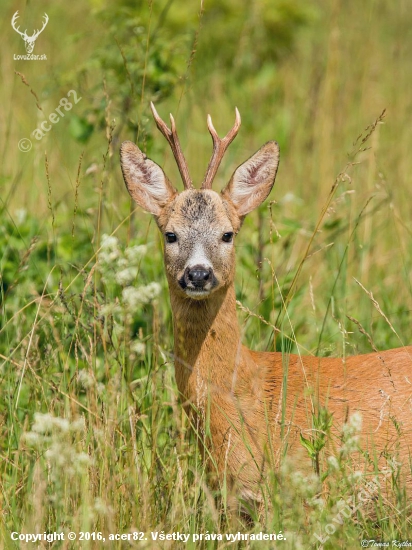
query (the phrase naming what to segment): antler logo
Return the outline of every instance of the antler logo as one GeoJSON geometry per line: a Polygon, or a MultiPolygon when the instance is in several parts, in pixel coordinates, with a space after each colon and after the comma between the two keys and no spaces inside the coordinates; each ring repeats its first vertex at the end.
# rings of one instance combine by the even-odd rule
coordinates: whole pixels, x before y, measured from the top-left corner
{"type": "Polygon", "coordinates": [[[47,25],[49,19],[46,13],[44,15],[44,20],[43,25],[41,29],[33,32],[32,36],[27,35],[27,28],[24,32],[20,32],[19,27],[16,27],[16,22],[18,18],[18,11],[16,11],[11,21],[11,25],[16,32],[21,35],[25,43],[25,46],[27,53],[32,53],[35,45],[35,41],[47,25]]]}

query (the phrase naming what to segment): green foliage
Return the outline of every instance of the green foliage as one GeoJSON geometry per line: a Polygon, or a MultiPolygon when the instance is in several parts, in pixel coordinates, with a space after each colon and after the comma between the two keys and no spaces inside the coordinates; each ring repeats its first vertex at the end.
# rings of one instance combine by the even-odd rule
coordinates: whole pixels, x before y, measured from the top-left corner
{"type": "Polygon", "coordinates": [[[315,472],[320,476],[320,454],[326,445],[327,443],[327,439],[330,434],[333,422],[333,415],[329,413],[326,408],[320,407],[316,414],[312,413],[312,422],[313,426],[312,431],[312,435],[310,439],[304,437],[301,432],[300,437],[300,441],[304,448],[307,450],[308,454],[314,465],[315,472]]]}
{"type": "Polygon", "coordinates": [[[123,0],[119,2],[100,2],[98,7],[93,12],[94,18],[101,30],[101,40],[92,55],[77,68],[77,77],[80,83],[93,79],[94,85],[88,87],[88,94],[92,94],[94,102],[85,109],[82,117],[72,118],[71,125],[72,136],[81,142],[86,142],[95,128],[101,130],[107,126],[107,115],[116,119],[118,128],[126,127],[133,137],[146,141],[151,136],[146,136],[147,117],[144,113],[150,100],[158,102],[170,96],[173,91],[184,68],[187,39],[184,34],[173,36],[166,28],[159,14],[153,13],[153,7],[142,1],[134,2],[123,0]],[[141,106],[143,96],[145,108],[143,113],[141,106]]]}
{"type": "Polygon", "coordinates": [[[263,86],[268,74],[275,69],[276,63],[288,56],[293,51],[298,30],[309,22],[313,15],[313,7],[304,2],[289,2],[282,0],[259,0],[252,2],[244,1],[240,3],[234,0],[211,0],[205,7],[203,19],[204,30],[199,41],[199,55],[204,63],[210,64],[209,70],[230,71],[231,77],[235,79],[239,85],[245,80],[253,78],[263,86]]]}

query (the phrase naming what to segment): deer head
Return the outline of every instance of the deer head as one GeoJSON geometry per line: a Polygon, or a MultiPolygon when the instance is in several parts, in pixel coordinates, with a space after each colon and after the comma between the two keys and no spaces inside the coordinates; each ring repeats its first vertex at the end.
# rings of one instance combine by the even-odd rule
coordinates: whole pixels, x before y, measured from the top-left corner
{"type": "Polygon", "coordinates": [[[170,144],[186,190],[178,193],[160,167],[146,156],[134,143],[127,141],[122,144],[120,153],[123,176],[130,195],[143,209],[153,214],[165,241],[164,256],[170,291],[185,298],[202,300],[219,290],[226,288],[233,283],[235,268],[234,240],[246,215],[264,201],[272,189],[279,163],[279,147],[275,141],[268,141],[250,158],[236,169],[227,185],[220,194],[211,189],[218,168],[226,150],[238,133],[241,121],[238,109],[234,126],[223,139],[219,139],[209,114],[208,127],[213,140],[213,153],[201,189],[197,190],[193,186],[177,134],[174,119],[170,114],[171,130],[160,118],[152,103],[152,112],[158,127],[170,144]]]}
{"type": "Polygon", "coordinates": [[[16,27],[16,22],[18,18],[18,11],[16,11],[12,19],[11,23],[13,28],[17,33],[21,35],[25,43],[25,46],[27,53],[32,53],[35,45],[35,41],[46,26],[49,19],[47,15],[48,14],[44,14],[44,20],[43,25],[41,29],[33,32],[32,36],[27,35],[27,28],[24,32],[20,32],[19,27],[16,27]]]}

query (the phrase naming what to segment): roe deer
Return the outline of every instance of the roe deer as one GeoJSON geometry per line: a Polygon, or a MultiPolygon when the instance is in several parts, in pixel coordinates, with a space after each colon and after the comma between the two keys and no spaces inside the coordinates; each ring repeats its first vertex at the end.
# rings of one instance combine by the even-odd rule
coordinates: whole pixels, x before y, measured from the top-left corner
{"type": "Polygon", "coordinates": [[[388,452],[394,454],[406,464],[412,437],[412,346],[342,359],[266,352],[254,352],[242,345],[237,318],[234,282],[235,272],[235,255],[234,242],[245,216],[265,200],[272,189],[279,163],[279,148],[275,141],[268,141],[251,157],[236,169],[227,185],[220,194],[210,188],[226,149],[235,137],[240,127],[240,115],[236,108],[236,123],[224,139],[219,138],[209,115],[207,123],[213,140],[213,152],[201,189],[194,189],[180,145],[172,114],[170,130],[151,105],[156,124],[171,146],[186,190],[178,193],[159,166],[151,160],[132,142],[126,140],[121,147],[121,163],[124,180],[131,197],[145,210],[153,214],[164,239],[164,257],[174,323],[174,355],[177,386],[185,409],[198,431],[201,447],[207,460],[214,463],[220,479],[230,483],[242,498],[259,501],[267,464],[277,464],[286,438],[288,451],[297,456],[302,448],[299,439],[300,434],[307,434],[312,426],[311,416],[318,406],[325,406],[333,416],[332,436],[336,436],[350,414],[359,410],[363,420],[361,445],[379,463],[388,452]]]}

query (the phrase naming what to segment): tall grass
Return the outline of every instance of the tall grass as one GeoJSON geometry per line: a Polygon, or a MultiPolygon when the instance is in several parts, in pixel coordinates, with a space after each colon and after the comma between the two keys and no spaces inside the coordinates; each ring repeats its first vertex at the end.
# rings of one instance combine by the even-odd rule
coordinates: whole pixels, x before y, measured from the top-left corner
{"type": "MultiPolygon", "coordinates": [[[[10,19],[17,8],[10,0],[2,4],[1,128],[0,263],[0,486],[1,548],[19,548],[10,538],[10,532],[102,531],[107,547],[124,548],[125,542],[108,542],[108,533],[146,532],[149,540],[132,543],[141,548],[181,548],[179,542],[152,542],[150,531],[195,533],[284,532],[283,548],[319,547],[326,534],[325,548],[357,548],[361,539],[406,540],[411,534],[408,503],[395,465],[387,476],[377,473],[390,492],[379,491],[363,506],[339,516],[339,510],[368,480],[352,466],[356,420],[345,428],[346,447],[328,463],[320,441],[310,440],[304,453],[313,446],[321,475],[295,473],[287,461],[272,473],[263,489],[266,500],[261,510],[251,510],[253,524],[225,509],[225,497],[211,491],[193,433],[177,398],[173,369],[171,317],[158,233],[149,216],[131,206],[123,184],[118,161],[119,141],[137,136],[177,185],[178,174],[162,140],[147,115],[154,69],[146,55],[146,85],[131,81],[125,45],[120,41],[113,58],[124,70],[124,81],[115,81],[97,62],[77,73],[75,64],[89,60],[109,31],[106,21],[93,12],[104,3],[71,1],[70,6],[38,2],[35,16],[49,13],[50,21],[35,49],[48,54],[48,62],[13,62],[13,53],[23,53],[21,39],[11,28],[10,19]],[[26,154],[16,147],[52,112],[71,88],[83,99],[26,154]],[[120,104],[122,86],[130,92],[131,109],[120,104]],[[95,126],[90,138],[81,138],[89,123],[95,126]]],[[[174,112],[194,182],[201,181],[211,150],[205,116],[210,111],[221,135],[232,125],[235,104],[242,114],[243,126],[220,170],[218,187],[228,180],[234,168],[268,139],[277,139],[281,147],[281,164],[272,199],[246,220],[237,247],[237,295],[244,342],[254,349],[296,351],[341,356],[410,344],[411,203],[409,199],[412,135],[409,118],[412,108],[411,17],[408,2],[307,2],[305,22],[297,27],[292,49],[261,70],[248,61],[265,2],[241,5],[242,26],[234,38],[239,57],[232,69],[218,64],[224,53],[213,50],[213,11],[194,3],[184,8],[171,2],[166,11],[156,3],[140,7],[150,25],[141,43],[148,53],[156,32],[169,25],[179,39],[179,22],[184,12],[187,33],[172,51],[182,79],[161,84],[165,100],[157,105],[160,113],[174,112]]],[[[188,542],[187,548],[273,548],[273,542],[230,543],[225,541],[188,542]]],[[[82,542],[84,548],[102,548],[101,540],[82,542]]]]}

